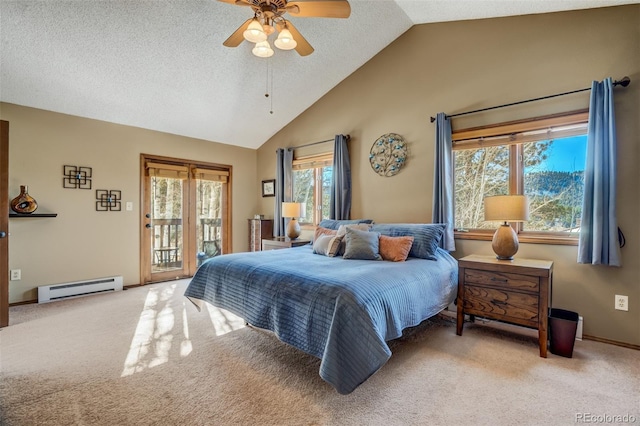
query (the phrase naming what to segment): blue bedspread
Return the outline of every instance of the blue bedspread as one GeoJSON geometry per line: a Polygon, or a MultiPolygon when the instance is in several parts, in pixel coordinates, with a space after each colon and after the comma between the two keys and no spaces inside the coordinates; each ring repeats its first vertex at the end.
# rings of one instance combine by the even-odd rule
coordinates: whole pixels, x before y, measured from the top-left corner
{"type": "Polygon", "coordinates": [[[194,276],[185,293],[197,306],[200,299],[236,314],[255,326],[273,331],[280,340],[321,359],[320,376],[342,394],[350,393],[385,364],[392,354],[386,341],[401,337],[403,329],[416,325],[439,312],[452,302],[457,290],[457,261],[445,251],[438,249],[436,261],[414,258],[410,258],[405,262],[354,260],[312,254],[311,245],[295,248],[247,253],[230,254],[212,258],[203,264],[194,276]]]}

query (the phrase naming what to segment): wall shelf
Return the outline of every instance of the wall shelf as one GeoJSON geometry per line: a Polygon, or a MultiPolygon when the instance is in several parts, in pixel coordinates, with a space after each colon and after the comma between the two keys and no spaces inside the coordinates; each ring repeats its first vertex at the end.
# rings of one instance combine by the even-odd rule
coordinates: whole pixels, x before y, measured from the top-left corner
{"type": "Polygon", "coordinates": [[[10,218],[30,218],[28,217],[35,218],[44,218],[57,217],[57,213],[36,213],[24,214],[12,212],[9,215],[10,218]]]}

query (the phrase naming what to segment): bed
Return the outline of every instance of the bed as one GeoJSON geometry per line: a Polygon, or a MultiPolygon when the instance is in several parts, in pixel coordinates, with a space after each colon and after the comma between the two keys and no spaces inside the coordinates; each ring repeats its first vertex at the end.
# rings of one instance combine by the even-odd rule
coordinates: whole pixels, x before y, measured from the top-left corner
{"type": "Polygon", "coordinates": [[[385,364],[392,354],[386,341],[401,337],[403,329],[417,325],[442,310],[453,301],[457,288],[457,262],[449,253],[439,248],[434,249],[433,260],[411,257],[403,262],[377,261],[323,256],[314,253],[311,245],[287,249],[222,255],[208,260],[198,270],[184,293],[199,308],[204,301],[242,317],[250,325],[272,331],[280,340],[320,359],[320,376],[342,394],[349,394],[385,364]]]}

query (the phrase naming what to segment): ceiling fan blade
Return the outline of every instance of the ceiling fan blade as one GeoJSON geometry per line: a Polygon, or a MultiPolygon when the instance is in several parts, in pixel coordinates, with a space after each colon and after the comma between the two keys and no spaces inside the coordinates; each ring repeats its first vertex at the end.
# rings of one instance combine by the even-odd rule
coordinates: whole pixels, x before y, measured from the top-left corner
{"type": "Polygon", "coordinates": [[[218,0],[218,1],[226,3],[231,4],[242,6],[252,6],[252,4],[248,3],[247,0],[218,0]]]}
{"type": "Polygon", "coordinates": [[[314,49],[308,42],[300,33],[290,21],[286,21],[286,26],[292,34],[293,38],[297,43],[297,45],[295,48],[296,52],[301,56],[306,56],[313,53],[314,49]]]}
{"type": "Polygon", "coordinates": [[[237,47],[244,39],[243,33],[247,28],[251,22],[255,18],[250,18],[241,25],[228,39],[223,42],[223,45],[227,47],[237,47]]]}
{"type": "Polygon", "coordinates": [[[347,0],[328,0],[326,1],[301,1],[297,2],[295,1],[287,3],[286,9],[292,16],[299,17],[316,17],[339,18],[348,18],[350,15],[351,9],[347,0]]]}

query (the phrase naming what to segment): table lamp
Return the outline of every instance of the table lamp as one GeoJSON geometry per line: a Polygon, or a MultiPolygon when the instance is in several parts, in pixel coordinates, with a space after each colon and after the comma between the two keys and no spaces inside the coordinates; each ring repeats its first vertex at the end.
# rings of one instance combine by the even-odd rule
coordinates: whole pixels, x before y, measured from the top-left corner
{"type": "Polygon", "coordinates": [[[295,239],[299,237],[300,233],[300,226],[296,218],[305,217],[306,207],[306,203],[286,202],[282,202],[282,216],[286,218],[291,218],[288,224],[287,229],[287,236],[291,239],[295,239]]]}
{"type": "Polygon", "coordinates": [[[505,222],[496,230],[492,240],[492,247],[498,259],[505,260],[511,260],[518,250],[519,246],[518,236],[508,222],[523,222],[528,220],[529,211],[528,200],[526,196],[522,195],[503,195],[501,196],[492,196],[484,198],[484,211],[485,221],[501,221],[505,222]]]}

